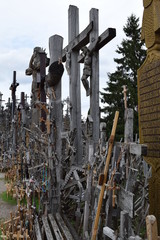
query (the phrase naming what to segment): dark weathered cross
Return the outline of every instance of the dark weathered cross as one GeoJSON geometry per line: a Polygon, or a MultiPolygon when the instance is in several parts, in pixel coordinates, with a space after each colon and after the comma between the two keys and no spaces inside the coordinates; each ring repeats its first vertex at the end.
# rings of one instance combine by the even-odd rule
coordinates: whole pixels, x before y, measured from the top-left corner
{"type": "Polygon", "coordinates": [[[16,149],[16,130],[14,118],[15,118],[15,114],[16,100],[16,89],[19,84],[19,83],[16,82],[16,71],[13,71],[13,82],[10,87],[11,92],[12,96],[12,117],[13,133],[13,154],[15,153],[16,149]]]}
{"type": "Polygon", "coordinates": [[[94,153],[96,150],[96,146],[98,145],[99,137],[99,126],[100,122],[99,105],[99,50],[116,36],[116,30],[113,28],[109,28],[105,31],[99,36],[98,21],[98,9],[94,9],[94,8],[90,10],[90,22],[88,26],[79,34],[79,11],[77,7],[70,5],[68,13],[69,21],[69,44],[63,49],[62,60],[64,61],[68,60],[67,57],[69,53],[70,64],[68,63],[69,67],[70,85],[70,91],[71,113],[71,130],[77,129],[77,134],[75,140],[74,146],[77,151],[76,156],[75,163],[81,164],[82,160],[82,140],[81,117],[81,105],[80,82],[80,63],[84,62],[84,57],[80,57],[79,52],[81,48],[89,44],[90,48],[94,45],[94,50],[92,53],[90,85],[90,114],[93,120],[93,131],[92,135],[94,147],[94,153]]]}
{"type": "Polygon", "coordinates": [[[17,86],[20,84],[16,82],[16,71],[13,71],[13,82],[10,87],[11,92],[12,96],[12,120],[14,117],[15,108],[16,100],[16,94],[15,96],[17,86]]]}

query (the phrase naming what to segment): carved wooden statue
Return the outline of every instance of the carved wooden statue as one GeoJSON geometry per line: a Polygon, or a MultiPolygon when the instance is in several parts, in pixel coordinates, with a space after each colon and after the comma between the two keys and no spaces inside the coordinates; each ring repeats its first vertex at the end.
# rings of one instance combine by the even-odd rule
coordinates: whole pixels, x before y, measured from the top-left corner
{"type": "MultiPolygon", "coordinates": [[[[29,68],[26,69],[26,75],[32,75],[33,78],[32,83],[32,103],[33,105],[38,98],[38,93],[39,85],[41,80],[40,71],[40,53],[44,53],[46,51],[42,49],[44,48],[39,47],[35,47],[29,63],[29,68]]],[[[49,64],[49,57],[48,59],[46,55],[46,68],[49,64]]]]}
{"type": "Polygon", "coordinates": [[[83,74],[81,80],[86,91],[86,96],[89,96],[90,94],[89,82],[87,78],[91,76],[91,65],[92,61],[91,52],[85,45],[81,50],[82,50],[82,55],[84,55],[84,63],[83,74]]]}

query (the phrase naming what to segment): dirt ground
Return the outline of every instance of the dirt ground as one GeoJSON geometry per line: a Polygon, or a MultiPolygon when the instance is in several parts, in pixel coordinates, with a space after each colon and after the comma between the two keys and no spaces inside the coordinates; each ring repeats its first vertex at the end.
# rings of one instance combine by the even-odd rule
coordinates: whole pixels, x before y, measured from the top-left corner
{"type": "MultiPolygon", "coordinates": [[[[4,222],[3,221],[8,219],[10,218],[10,214],[11,212],[14,213],[17,208],[17,206],[14,206],[7,203],[3,201],[2,200],[0,197],[0,222],[4,222]]],[[[5,181],[4,180],[4,175],[5,177],[4,173],[0,173],[0,194],[5,191],[6,191],[5,181]]]]}

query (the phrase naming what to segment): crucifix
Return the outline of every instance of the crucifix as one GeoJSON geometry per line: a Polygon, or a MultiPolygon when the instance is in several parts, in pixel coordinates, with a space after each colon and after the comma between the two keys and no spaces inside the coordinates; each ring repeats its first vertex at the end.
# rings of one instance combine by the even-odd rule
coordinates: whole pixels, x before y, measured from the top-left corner
{"type": "Polygon", "coordinates": [[[44,49],[40,47],[35,47],[29,63],[29,67],[27,68],[25,72],[28,76],[32,75],[33,80],[32,81],[32,99],[31,103],[32,109],[32,122],[38,125],[40,121],[40,127],[43,133],[45,130],[45,126],[46,114],[42,107],[40,111],[37,107],[38,103],[39,104],[43,106],[46,102],[46,95],[44,87],[45,79],[45,72],[46,68],[49,64],[49,58],[47,58],[47,54],[46,54],[44,49]]]}
{"type": "Polygon", "coordinates": [[[16,94],[15,96],[17,86],[19,86],[19,83],[16,82],[16,71],[14,71],[13,74],[13,82],[10,87],[10,89],[12,93],[12,105],[13,103],[12,108],[12,120],[14,117],[15,108],[16,102],[16,94]]]}
{"type": "Polygon", "coordinates": [[[79,51],[88,44],[91,51],[90,58],[91,56],[91,71],[88,76],[90,76],[90,82],[89,91],[86,83],[87,94],[85,95],[90,95],[90,114],[93,120],[93,131],[92,135],[93,137],[94,153],[98,144],[99,138],[99,126],[100,122],[99,120],[100,116],[99,111],[99,50],[104,46],[116,36],[116,30],[113,28],[109,28],[105,31],[99,36],[98,23],[98,9],[94,9],[94,8],[90,10],[90,22],[88,26],[79,34],[79,11],[77,7],[70,5],[68,13],[69,17],[69,44],[63,49],[62,60],[67,62],[67,72],[69,73],[70,83],[70,91],[71,113],[71,121],[70,123],[71,127],[71,131],[77,129],[74,145],[76,149],[76,155],[74,161],[78,165],[82,163],[82,139],[81,116],[81,104],[80,81],[80,67],[79,63],[83,63],[85,56],[79,55],[79,51]]]}
{"type": "Polygon", "coordinates": [[[19,87],[19,83],[16,82],[16,71],[14,71],[13,74],[13,82],[10,87],[11,92],[12,96],[12,116],[13,132],[13,153],[17,152],[16,151],[16,146],[17,142],[16,135],[17,135],[16,128],[16,124],[14,120],[15,116],[16,100],[16,89],[18,85],[19,87]]]}

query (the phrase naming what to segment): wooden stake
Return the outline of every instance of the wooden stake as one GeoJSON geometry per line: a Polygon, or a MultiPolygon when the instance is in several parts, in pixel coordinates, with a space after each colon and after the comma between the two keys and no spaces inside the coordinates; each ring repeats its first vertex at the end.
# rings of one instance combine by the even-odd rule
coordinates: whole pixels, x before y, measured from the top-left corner
{"type": "Polygon", "coordinates": [[[96,215],[93,229],[92,236],[91,240],[96,240],[96,238],[98,227],[100,213],[102,205],[103,198],[105,189],[105,185],[106,183],[107,177],[109,166],[111,156],[112,152],[113,144],[115,136],[116,129],[119,115],[119,113],[120,112],[116,111],[114,121],[110,138],[109,143],[108,152],[105,165],[104,172],[104,179],[102,187],[101,185],[101,190],[100,192],[98,204],[97,211],[96,215]]]}
{"type": "Polygon", "coordinates": [[[150,240],[156,240],[160,239],[158,237],[157,222],[156,217],[153,215],[148,215],[146,218],[147,235],[147,239],[150,240]]]}

